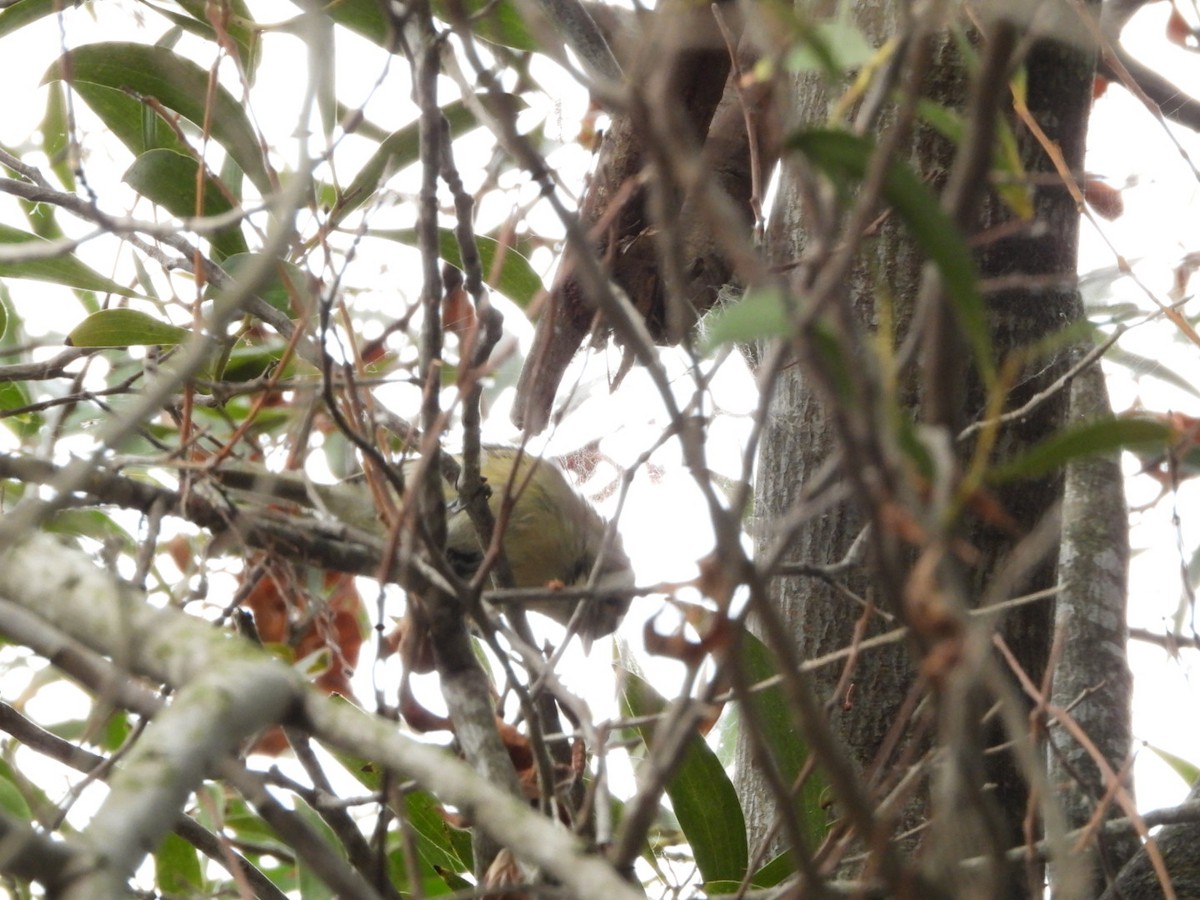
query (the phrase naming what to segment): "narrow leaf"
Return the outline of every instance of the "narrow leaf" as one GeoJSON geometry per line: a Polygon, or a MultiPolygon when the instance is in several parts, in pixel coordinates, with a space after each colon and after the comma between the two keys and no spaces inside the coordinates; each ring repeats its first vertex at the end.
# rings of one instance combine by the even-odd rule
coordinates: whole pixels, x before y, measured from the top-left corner
{"type": "MultiPolygon", "coordinates": [[[[539,49],[512,0],[464,0],[458,5],[463,14],[470,17],[473,36],[520,51],[534,51],[539,49]]],[[[336,22],[388,49],[392,49],[393,38],[380,4],[374,0],[346,0],[325,6],[324,11],[336,22]]],[[[447,0],[433,0],[433,13],[445,21],[452,20],[449,12],[452,7],[447,0]]]]}
{"type": "Polygon", "coordinates": [[[796,868],[790,852],[784,852],[771,859],[760,868],[751,878],[751,886],[762,889],[774,887],[780,884],[794,873],[796,868]]]}
{"type": "MultiPolygon", "coordinates": [[[[239,383],[249,381],[263,376],[275,366],[282,357],[284,347],[282,342],[263,345],[240,343],[232,349],[222,371],[219,374],[222,381],[239,383]]],[[[291,364],[278,374],[282,377],[289,377],[295,371],[295,365],[291,364]]]]}
{"type": "Polygon", "coordinates": [[[532,52],[541,49],[526,25],[516,3],[510,0],[433,0],[432,7],[435,15],[447,21],[453,20],[449,12],[460,8],[472,19],[472,33],[483,40],[523,52],[532,52]]]}
{"type": "MultiPolygon", "coordinates": [[[[313,298],[309,286],[309,279],[300,267],[288,261],[276,259],[272,275],[267,277],[257,294],[278,310],[292,317],[298,316],[298,310],[310,308],[313,298]]],[[[254,251],[233,256],[223,261],[222,266],[228,275],[236,280],[263,255],[254,251]]],[[[209,298],[215,297],[217,291],[211,288],[208,294],[209,298]]]]}
{"type": "MultiPolygon", "coordinates": [[[[476,242],[480,255],[484,277],[488,284],[520,306],[525,307],[544,289],[541,279],[525,257],[511,247],[503,246],[493,238],[477,235],[476,242]],[[503,260],[499,272],[492,276],[493,265],[499,253],[503,253],[503,260]]],[[[454,231],[442,227],[439,231],[439,253],[444,260],[459,268],[463,267],[462,257],[454,231]]],[[[414,229],[396,230],[371,230],[369,234],[401,243],[416,248],[418,235],[414,229]]]]}
{"type": "MultiPolygon", "coordinates": [[[[244,0],[224,0],[218,9],[229,11],[222,24],[223,32],[234,40],[237,46],[243,70],[252,75],[256,67],[260,54],[260,30],[256,27],[250,11],[244,0]]],[[[190,14],[190,18],[172,15],[169,10],[156,6],[156,11],[181,25],[185,28],[210,40],[216,40],[218,36],[208,18],[206,11],[211,6],[204,0],[176,0],[179,6],[190,14]]]]}
{"type": "MultiPolygon", "coordinates": [[[[1026,221],[1032,218],[1034,214],[1032,187],[1024,166],[1012,127],[1001,118],[997,123],[996,144],[993,150],[992,168],[995,176],[993,187],[999,197],[1015,216],[1026,221]]],[[[965,121],[962,113],[928,99],[918,101],[918,113],[924,121],[953,143],[960,144],[966,129],[965,121]]]]}
{"type": "MultiPolygon", "coordinates": [[[[318,868],[313,865],[303,853],[295,856],[295,865],[300,895],[303,900],[337,900],[338,896],[318,873],[318,868]]],[[[342,846],[337,836],[327,822],[305,801],[297,798],[294,802],[293,815],[303,822],[330,851],[335,852],[342,846]]]]}
{"type": "Polygon", "coordinates": [[[792,326],[784,296],[776,287],[766,287],[749,291],[739,300],[724,307],[705,319],[704,347],[707,351],[726,343],[743,343],[783,336],[789,333],[792,326]]]}
{"type": "MultiPolygon", "coordinates": [[[[782,686],[776,685],[752,694],[755,718],[762,730],[763,741],[770,752],[785,783],[790,785],[795,782],[808,760],[810,752],[802,737],[796,733],[782,686]]],[[[819,846],[828,831],[829,819],[823,804],[827,783],[819,771],[812,771],[794,798],[796,813],[806,833],[811,847],[819,846]]],[[[751,683],[759,683],[777,674],[778,668],[769,650],[758,638],[748,633],[742,633],[739,657],[751,683]]],[[[743,712],[743,722],[749,717],[743,712]]]]}
{"type": "MultiPolygon", "coordinates": [[[[178,217],[189,217],[197,214],[196,189],[199,162],[193,158],[167,149],[153,149],[139,156],[123,176],[123,180],[139,193],[159,204],[178,217]]],[[[248,252],[248,247],[240,227],[234,225],[206,235],[219,256],[223,258],[248,252]]],[[[233,210],[233,205],[222,191],[222,187],[212,176],[206,176],[201,214],[205,216],[213,216],[233,210]]]]}
{"type": "Polygon", "coordinates": [[[829,20],[816,23],[806,29],[800,40],[785,57],[785,66],[791,72],[822,72],[833,77],[842,77],[847,71],[861,67],[870,61],[876,52],[853,22],[846,20],[829,20]]]}
{"type": "Polygon", "coordinates": [[[178,835],[172,833],[167,835],[154,855],[156,885],[163,896],[196,896],[203,893],[204,882],[201,865],[198,853],[194,847],[178,835]]]}
{"type": "Polygon", "coordinates": [[[1161,759],[1177,774],[1183,779],[1186,785],[1190,786],[1195,785],[1200,776],[1200,764],[1191,761],[1151,744],[1147,743],[1145,747],[1161,759]]]}
{"type": "Polygon", "coordinates": [[[42,429],[44,421],[40,414],[30,411],[12,414],[12,410],[23,409],[31,405],[32,400],[24,385],[16,381],[0,381],[0,425],[7,427],[17,438],[28,438],[34,436],[42,429]]]}
{"type": "MultiPolygon", "coordinates": [[[[64,186],[69,190],[74,190],[76,184],[75,175],[68,158],[69,140],[68,110],[64,91],[61,84],[49,85],[46,109],[41,125],[42,141],[42,148],[50,163],[51,168],[64,186]]],[[[53,236],[44,232],[39,232],[45,237],[53,236]]]]}
{"type": "MultiPolygon", "coordinates": [[[[335,223],[341,220],[345,214],[359,206],[368,199],[389,175],[419,161],[419,123],[413,123],[388,135],[382,141],[379,147],[338,198],[333,217],[335,223]]],[[[480,125],[474,115],[466,105],[459,100],[442,107],[442,114],[446,117],[453,139],[480,125]]],[[[512,99],[522,109],[525,103],[516,98],[512,99]]]]}
{"type": "MultiPolygon", "coordinates": [[[[69,58],[61,58],[51,65],[42,81],[70,80],[72,84],[89,83],[156,100],[164,106],[180,114],[199,127],[206,119],[205,99],[208,93],[209,73],[198,65],[163,47],[124,42],[87,44],[70,51],[69,58]]],[[[269,194],[273,188],[265,167],[258,138],[241,104],[222,86],[215,91],[214,106],[209,117],[213,136],[228,152],[263,194],[269,194]]]]}
{"type": "Polygon", "coordinates": [[[77,80],[73,85],[74,92],[82,98],[114,135],[136,156],[152,149],[162,148],[186,155],[190,150],[169,126],[137,99],[120,90],[77,80]]]}
{"type": "MultiPolygon", "coordinates": [[[[138,297],[136,292],[99,274],[71,254],[57,257],[4,262],[0,260],[0,277],[25,278],[49,282],[77,289],[107,293],[113,293],[129,297],[138,297]]],[[[42,238],[0,223],[0,245],[11,245],[28,244],[32,247],[47,244],[42,238]]]]}
{"type": "MultiPolygon", "coordinates": [[[[1105,351],[1105,360],[1127,368],[1132,376],[1139,379],[1148,377],[1160,380],[1200,398],[1200,391],[1190,378],[1181,375],[1158,359],[1153,359],[1129,350],[1119,344],[1115,344],[1105,351]]],[[[1137,316],[1143,315],[1142,311],[1134,306],[1137,316]]]]}
{"type": "Polygon", "coordinates": [[[0,777],[0,809],[10,817],[26,822],[32,822],[32,813],[29,806],[21,792],[14,782],[6,777],[0,777]]]}
{"type": "Polygon", "coordinates": [[[0,9],[0,38],[36,20],[60,11],[62,7],[60,0],[18,0],[13,4],[0,9]]]}
{"type": "Polygon", "coordinates": [[[1062,430],[1015,458],[994,468],[989,472],[988,480],[994,484],[1019,478],[1035,478],[1053,471],[1071,460],[1121,449],[1166,450],[1174,433],[1165,423],[1144,418],[1125,417],[1098,420],[1062,430]]]}
{"type": "MultiPolygon", "coordinates": [[[[697,733],[688,742],[682,758],[665,788],[677,818],[691,848],[697,866],[705,882],[740,881],[749,863],[745,821],[735,789],[715,753],[697,733]]],[[[644,679],[627,671],[621,700],[628,715],[635,717],[647,717],[662,713],[668,704],[644,679]]],[[[648,747],[654,747],[654,724],[643,724],[637,728],[648,747]]]]}
{"type": "MultiPolygon", "coordinates": [[[[461,891],[465,886],[460,875],[471,872],[472,862],[469,839],[461,843],[456,839],[467,834],[448,825],[442,808],[434,796],[422,791],[413,791],[405,793],[405,818],[417,839],[416,845],[422,876],[439,875],[448,889],[461,891]]],[[[372,763],[339,752],[334,754],[338,761],[353,777],[370,790],[378,790],[381,783],[381,774],[372,763]]]]}
{"type": "Polygon", "coordinates": [[[66,342],[69,346],[104,348],[152,345],[175,345],[184,341],[190,333],[187,329],[164,322],[138,310],[128,309],[106,309],[93,314],[80,323],[67,337],[66,342]]]}

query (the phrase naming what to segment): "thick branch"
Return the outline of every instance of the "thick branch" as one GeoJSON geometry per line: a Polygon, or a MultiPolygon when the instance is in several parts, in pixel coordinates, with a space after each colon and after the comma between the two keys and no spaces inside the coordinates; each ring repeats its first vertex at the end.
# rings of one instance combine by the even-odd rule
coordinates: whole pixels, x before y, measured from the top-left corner
{"type": "MultiPolygon", "coordinates": [[[[14,601],[87,646],[121,661],[129,671],[178,687],[194,683],[204,686],[220,709],[227,711],[235,728],[242,731],[261,721],[289,719],[311,727],[315,736],[331,746],[371,759],[437,794],[440,799],[470,815],[473,821],[526,862],[543,868],[576,897],[634,898],[642,895],[597,857],[587,854],[574,836],[477,774],[442,749],[413,741],[396,733],[394,725],[310,690],[299,672],[242,641],[178,611],[152,608],[139,593],[123,586],[81,554],[42,534],[35,534],[12,546],[0,561],[0,596],[14,601]],[[237,685],[206,681],[209,672],[232,664],[242,673],[237,685]],[[294,707],[300,714],[286,715],[294,707]]],[[[200,771],[192,761],[191,778],[200,771]]],[[[167,805],[158,802],[155,814],[167,805]]],[[[134,829],[131,838],[145,833],[134,829]]]]}
{"type": "Polygon", "coordinates": [[[1106,44],[1101,55],[1100,70],[1107,77],[1123,85],[1164,118],[1196,131],[1200,131],[1200,101],[1152,68],[1133,57],[1120,43],[1120,34],[1129,20],[1146,2],[1142,0],[1131,2],[1109,1],[1104,4],[1100,25],[1106,44]]]}

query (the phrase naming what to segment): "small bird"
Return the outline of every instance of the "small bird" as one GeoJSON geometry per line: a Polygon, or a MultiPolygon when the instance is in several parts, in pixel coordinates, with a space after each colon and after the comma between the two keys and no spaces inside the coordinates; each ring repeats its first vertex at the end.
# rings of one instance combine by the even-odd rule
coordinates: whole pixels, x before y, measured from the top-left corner
{"type": "MultiPolygon", "coordinates": [[[[489,506],[498,524],[510,482],[515,499],[504,531],[503,546],[515,588],[537,588],[550,586],[585,587],[596,568],[592,597],[581,602],[586,604],[577,624],[579,634],[587,641],[613,632],[630,605],[627,590],[634,585],[633,572],[618,535],[605,547],[607,523],[590,502],[572,486],[562,469],[551,461],[508,447],[486,446],[481,450],[480,471],[491,490],[489,506]]],[[[458,575],[471,577],[482,561],[483,550],[477,532],[464,507],[458,503],[457,491],[447,483],[447,556],[458,575]]],[[[531,608],[565,625],[574,615],[575,603],[550,601],[527,604],[531,608]]]]}
{"type": "MultiPolygon", "coordinates": [[[[547,600],[527,603],[527,607],[566,625],[573,618],[578,603],[585,604],[575,626],[585,645],[615,630],[631,602],[627,591],[634,585],[633,571],[618,534],[605,546],[607,523],[591,503],[574,488],[561,468],[551,461],[510,447],[486,446],[481,451],[481,475],[490,489],[489,506],[499,527],[507,490],[511,489],[515,498],[504,528],[503,546],[516,589],[587,586],[596,569],[590,597],[579,602],[547,600]]],[[[335,485],[317,485],[295,472],[276,473],[239,465],[224,465],[213,473],[228,488],[288,501],[326,513],[342,523],[376,536],[383,531],[372,500],[363,485],[346,482],[335,485]]],[[[471,578],[483,560],[483,545],[454,484],[444,481],[444,494],[447,505],[446,557],[459,577],[471,578]]]]}

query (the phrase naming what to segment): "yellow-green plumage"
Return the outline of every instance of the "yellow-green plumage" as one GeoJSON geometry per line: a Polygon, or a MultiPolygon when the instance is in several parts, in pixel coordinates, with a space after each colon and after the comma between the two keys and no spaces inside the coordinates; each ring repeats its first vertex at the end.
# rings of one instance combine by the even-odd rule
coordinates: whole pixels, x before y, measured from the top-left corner
{"type": "MultiPolygon", "coordinates": [[[[514,500],[503,535],[503,545],[515,588],[533,589],[557,586],[579,587],[587,584],[600,558],[591,598],[583,601],[547,601],[528,604],[532,608],[566,625],[574,614],[579,602],[585,604],[576,627],[586,641],[613,632],[629,605],[628,590],[634,584],[630,564],[617,534],[605,549],[606,522],[554,463],[529,454],[522,454],[516,477],[509,479],[519,455],[516,448],[488,446],[481,452],[481,473],[490,491],[489,505],[499,527],[510,484],[514,500]]],[[[354,528],[376,536],[382,529],[373,500],[361,484],[316,485],[297,473],[272,473],[259,468],[233,465],[223,467],[215,473],[226,486],[318,509],[354,528]]],[[[443,489],[447,505],[447,557],[460,576],[468,577],[475,573],[484,555],[480,540],[454,485],[446,482],[443,489]]],[[[411,477],[415,462],[406,466],[411,477]]]]}
{"type": "MultiPolygon", "coordinates": [[[[579,586],[586,585],[604,545],[606,523],[592,505],[574,489],[558,465],[524,453],[515,477],[511,477],[519,453],[515,448],[485,447],[481,455],[481,474],[492,492],[488,503],[499,528],[507,491],[511,489],[514,500],[504,531],[503,546],[516,588],[536,588],[556,585],[579,586]]],[[[596,638],[614,630],[628,606],[628,598],[619,593],[633,585],[632,573],[618,536],[604,553],[595,582],[596,596],[588,602],[579,624],[581,635],[596,638]]],[[[469,575],[476,569],[483,554],[476,530],[465,510],[456,506],[457,493],[448,484],[446,497],[452,508],[448,520],[447,552],[461,575],[469,575]]],[[[565,624],[574,612],[574,603],[549,601],[531,606],[565,624]]]]}

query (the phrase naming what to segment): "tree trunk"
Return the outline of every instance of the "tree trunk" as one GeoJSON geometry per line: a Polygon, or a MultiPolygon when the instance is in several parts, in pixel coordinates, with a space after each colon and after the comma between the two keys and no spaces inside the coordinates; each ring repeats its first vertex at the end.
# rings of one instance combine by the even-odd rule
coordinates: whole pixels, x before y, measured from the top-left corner
{"type": "MultiPolygon", "coordinates": [[[[982,279],[1003,279],[1002,286],[985,294],[995,359],[1002,361],[1082,319],[1082,307],[1073,286],[1078,218],[1076,203],[1057,178],[1047,153],[1023,124],[1015,123],[1022,157],[1034,186],[1035,222],[1013,224],[1009,210],[994,197],[986,198],[977,228],[984,238],[978,261],[982,279]]],[[[842,668],[829,665],[814,674],[835,730],[881,799],[928,746],[931,720],[896,721],[923,661],[912,645],[895,643],[860,654],[836,697],[842,668]]],[[[756,503],[759,521],[779,522],[796,509],[803,492],[840,444],[835,425],[839,409],[818,391],[804,363],[786,368],[773,388],[760,451],[756,503]]],[[[978,556],[963,581],[970,606],[979,602],[1005,563],[1007,576],[1020,569],[998,601],[1049,588],[1055,583],[1056,541],[1043,539],[1040,547],[1022,546],[1033,558],[1015,568],[1011,552],[1051,516],[1062,496],[1062,477],[1058,475],[1012,484],[993,495],[1004,514],[979,514],[963,533],[978,556]]],[[[1092,55],[1071,46],[1042,41],[1025,57],[1029,110],[1074,173],[1080,173],[1091,85],[1092,55]]],[[[866,334],[888,319],[898,325],[897,345],[914,319],[924,260],[893,215],[879,227],[847,282],[845,295],[866,334]]],[[[978,822],[952,830],[950,856],[930,850],[928,837],[922,856],[958,866],[962,859],[1021,845],[1027,800],[1026,774],[1005,752],[978,758],[969,793],[980,802],[978,822]]],[[[809,659],[849,646],[864,610],[825,578],[780,576],[771,582],[772,597],[794,636],[802,658],[809,659]]],[[[853,498],[823,511],[786,536],[789,560],[826,568],[844,560],[867,519],[865,506],[853,498]]],[[[767,241],[772,260],[780,265],[803,258],[807,236],[802,201],[812,197],[809,175],[785,164],[767,241]]],[[[1053,630],[1053,604],[1045,600],[1017,607],[1000,619],[998,630],[1035,686],[1041,684],[1053,630]]],[[[1030,414],[1000,430],[994,456],[1003,459],[1054,433],[1066,420],[1066,392],[1059,390],[1030,414]]],[[[742,735],[736,769],[752,841],[766,839],[776,814],[775,800],[750,762],[750,747],[742,735]]],[[[922,94],[954,109],[964,105],[966,75],[953,41],[937,39],[922,94]]],[[[904,611],[887,605],[902,589],[878,582],[880,567],[856,566],[841,584],[895,619],[873,613],[861,638],[896,627],[904,611]]],[[[1005,408],[1015,409],[1053,383],[1065,370],[1069,354],[1060,347],[1036,354],[1016,379],[1005,408]]],[[[1040,891],[1041,870],[1033,867],[973,881],[955,895],[1029,897],[1040,891]]],[[[919,127],[912,145],[915,169],[935,184],[951,166],[956,147],[919,127]]],[[[793,85],[793,125],[827,120],[828,99],[816,80],[801,77],[793,85]]],[[[953,362],[962,385],[961,422],[979,419],[986,398],[974,380],[972,359],[964,349],[953,362]]],[[[860,3],[855,12],[859,25],[876,44],[896,32],[887,4],[860,3]]],[[[944,809],[921,791],[898,817],[897,830],[964,809],[944,809]]],[[[768,526],[759,537],[760,554],[773,547],[782,537],[768,526]]],[[[949,870],[933,873],[933,879],[955,891],[956,877],[949,870]]],[[[1000,81],[998,109],[1009,109],[1007,81],[1000,81]]],[[[982,733],[990,744],[1009,739],[997,727],[982,733]]],[[[994,698],[980,695],[977,706],[981,714],[994,698]]],[[[792,284],[798,297],[807,285],[792,284]]]]}
{"type": "MultiPolygon", "coordinates": [[[[1051,696],[1051,705],[1067,711],[1104,756],[1112,773],[1123,774],[1130,763],[1132,677],[1125,657],[1128,634],[1126,612],[1129,541],[1127,514],[1119,456],[1113,454],[1081,461],[1068,467],[1064,490],[1062,542],[1059,557],[1058,581],[1061,586],[1055,606],[1057,652],[1051,696]]],[[[1098,803],[1107,799],[1112,785],[1087,748],[1058,723],[1050,723],[1048,760],[1050,780],[1064,809],[1067,826],[1072,829],[1086,827],[1098,803]]],[[[1138,847],[1135,838],[1130,835],[1101,839],[1077,894],[1091,898],[1103,893],[1105,877],[1113,876],[1138,847]]],[[[1077,422],[1110,416],[1110,407],[1102,370],[1094,364],[1071,385],[1071,418],[1077,422]]],[[[1111,815],[1123,815],[1119,805],[1110,801],[1111,815]]],[[[1131,791],[1130,779],[1125,775],[1122,787],[1131,791]]]]}

